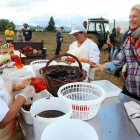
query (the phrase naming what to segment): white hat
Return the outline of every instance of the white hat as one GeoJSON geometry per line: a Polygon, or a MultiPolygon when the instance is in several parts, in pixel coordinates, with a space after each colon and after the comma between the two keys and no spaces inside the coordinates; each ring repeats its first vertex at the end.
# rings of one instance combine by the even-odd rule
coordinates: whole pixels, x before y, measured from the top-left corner
{"type": "Polygon", "coordinates": [[[73,25],[70,33],[68,34],[73,34],[77,32],[83,32],[87,33],[87,31],[83,25],[77,24],[75,25],[73,25]]]}
{"type": "Polygon", "coordinates": [[[19,30],[22,30],[22,28],[19,28],[19,30]]]}

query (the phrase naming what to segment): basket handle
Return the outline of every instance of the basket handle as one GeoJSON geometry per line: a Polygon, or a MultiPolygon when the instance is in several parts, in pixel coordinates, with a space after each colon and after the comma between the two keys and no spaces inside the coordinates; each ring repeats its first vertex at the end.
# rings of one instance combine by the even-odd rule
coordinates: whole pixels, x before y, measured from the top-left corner
{"type": "Polygon", "coordinates": [[[81,63],[76,56],[73,55],[68,53],[64,53],[66,54],[57,55],[50,59],[47,63],[45,67],[45,69],[47,69],[49,65],[53,60],[63,56],[71,56],[72,57],[78,62],[80,70],[82,70],[82,64],[81,63]]]}

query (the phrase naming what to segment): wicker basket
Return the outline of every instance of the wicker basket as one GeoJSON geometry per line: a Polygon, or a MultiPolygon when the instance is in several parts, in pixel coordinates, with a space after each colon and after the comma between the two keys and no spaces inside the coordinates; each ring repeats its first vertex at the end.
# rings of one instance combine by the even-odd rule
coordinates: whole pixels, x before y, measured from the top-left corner
{"type": "Polygon", "coordinates": [[[33,49],[31,50],[24,50],[24,52],[28,55],[32,55],[33,53],[33,49]]]}
{"type": "Polygon", "coordinates": [[[1,52],[8,52],[10,49],[13,53],[14,51],[14,47],[12,48],[1,48],[1,52]]]}
{"type": "Polygon", "coordinates": [[[40,69],[40,73],[43,80],[43,81],[47,82],[48,88],[47,86],[47,90],[54,96],[57,96],[57,92],[60,87],[65,84],[75,82],[83,82],[85,79],[87,75],[85,70],[82,69],[82,66],[80,62],[77,57],[74,56],[70,54],[66,53],[65,54],[59,55],[54,57],[47,62],[46,66],[40,69]],[[59,69],[74,70],[80,70],[78,71],[82,72],[83,76],[80,78],[78,78],[74,80],[67,79],[67,81],[62,81],[58,79],[52,79],[51,77],[47,76],[47,72],[50,72],[56,70],[61,70],[59,69]],[[61,56],[68,56],[72,57],[78,62],[79,66],[80,67],[75,66],[63,65],[55,65],[49,66],[50,63],[55,59],[59,57],[63,57],[61,56]]]}

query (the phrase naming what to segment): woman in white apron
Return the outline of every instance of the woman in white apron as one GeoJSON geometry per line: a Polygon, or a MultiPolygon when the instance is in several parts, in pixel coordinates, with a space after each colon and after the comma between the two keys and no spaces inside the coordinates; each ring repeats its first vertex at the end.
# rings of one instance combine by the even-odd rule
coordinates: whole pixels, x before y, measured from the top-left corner
{"type": "MultiPolygon", "coordinates": [[[[77,24],[72,27],[72,31],[68,34],[72,34],[72,35],[75,39],[76,41],[74,42],[70,45],[69,50],[70,51],[66,52],[74,55],[82,62],[88,63],[90,66],[91,69],[94,66],[91,65],[98,64],[99,62],[99,56],[100,52],[97,45],[92,41],[85,36],[87,32],[88,31],[84,28],[85,27],[79,24],[77,24]]],[[[89,76],[93,73],[92,70],[90,69],[91,73],[89,73],[89,76]]],[[[63,56],[62,61],[66,59],[66,57],[64,57],[63,56]]]]}
{"type": "Polygon", "coordinates": [[[35,94],[35,90],[33,86],[27,86],[29,82],[30,79],[23,80],[21,83],[12,84],[12,79],[10,79],[10,77],[1,75],[3,76],[0,76],[0,140],[16,140],[16,117],[22,106],[26,101],[29,98],[33,97],[35,94]],[[24,88],[25,88],[15,101],[14,102],[14,98],[13,91],[15,91],[23,89],[24,88]]]}

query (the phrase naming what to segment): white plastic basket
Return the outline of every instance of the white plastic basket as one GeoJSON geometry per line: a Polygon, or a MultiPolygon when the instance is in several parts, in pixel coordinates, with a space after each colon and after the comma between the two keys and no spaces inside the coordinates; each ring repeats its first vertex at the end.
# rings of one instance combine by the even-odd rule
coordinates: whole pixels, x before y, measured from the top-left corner
{"type": "MultiPolygon", "coordinates": [[[[34,61],[29,64],[32,66],[32,67],[34,74],[36,77],[40,77],[39,70],[41,68],[46,66],[46,63],[50,60],[36,60],[38,61],[34,61]]],[[[58,64],[56,63],[58,62],[54,61],[49,65],[58,64]]]]}
{"type": "Polygon", "coordinates": [[[101,102],[105,99],[106,95],[104,89],[96,85],[88,83],[78,82],[74,82],[76,83],[72,83],[66,84],[60,87],[58,91],[58,95],[59,97],[64,99],[70,102],[72,106],[73,111],[72,118],[83,120],[88,120],[96,116],[97,113],[100,107],[101,102]]]}

